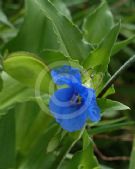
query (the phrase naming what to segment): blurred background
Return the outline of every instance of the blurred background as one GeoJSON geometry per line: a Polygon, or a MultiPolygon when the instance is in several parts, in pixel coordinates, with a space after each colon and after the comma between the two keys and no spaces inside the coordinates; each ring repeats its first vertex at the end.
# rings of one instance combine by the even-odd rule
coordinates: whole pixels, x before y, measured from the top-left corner
{"type": "MultiPolygon", "coordinates": [[[[97,135],[95,135],[94,138],[98,148],[95,148],[95,153],[97,157],[101,164],[111,167],[115,169],[127,169],[129,164],[129,159],[131,152],[133,140],[134,127],[127,127],[129,126],[118,129],[119,128],[97,135]]],[[[108,97],[110,98],[119,101],[127,105],[132,109],[128,111],[116,112],[115,111],[108,114],[103,119],[115,120],[120,119],[135,120],[135,63],[120,77],[116,81],[114,85],[115,87],[116,93],[108,97]]],[[[23,22],[25,12],[24,7],[24,0],[0,0],[0,51],[4,45],[11,39],[16,36],[17,33],[23,22]]],[[[135,0],[107,0],[109,6],[115,18],[116,22],[121,20],[121,28],[118,40],[125,40],[135,35],[135,0]]],[[[60,0],[65,3],[68,8],[70,12],[69,15],[71,15],[73,20],[78,26],[81,30],[82,26],[84,17],[92,10],[100,4],[101,0],[60,0]]],[[[118,53],[113,56],[110,63],[109,67],[109,71],[112,76],[118,68],[119,69],[124,63],[127,60],[135,53],[135,39],[134,37],[130,44],[124,48],[118,53]]],[[[59,0],[54,0],[58,1],[59,4],[59,0]]]]}

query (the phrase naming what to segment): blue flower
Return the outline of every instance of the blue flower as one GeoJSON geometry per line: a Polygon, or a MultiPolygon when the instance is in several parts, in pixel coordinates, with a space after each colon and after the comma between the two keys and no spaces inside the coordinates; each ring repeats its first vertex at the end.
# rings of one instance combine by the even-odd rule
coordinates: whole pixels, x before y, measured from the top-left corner
{"type": "Polygon", "coordinates": [[[51,72],[52,77],[54,81],[57,85],[63,85],[65,84],[70,85],[74,82],[75,83],[81,83],[81,75],[78,69],[74,68],[70,67],[72,66],[65,65],[64,66],[53,70],[51,72]]]}
{"type": "Polygon", "coordinates": [[[100,110],[96,102],[96,97],[94,89],[83,86],[81,82],[81,75],[78,69],[74,68],[70,66],[62,66],[62,67],[52,70],[51,73],[53,79],[56,84],[61,85],[65,85],[66,83],[67,87],[66,88],[58,89],[52,96],[50,100],[49,107],[51,112],[55,118],[57,122],[61,125],[62,128],[70,132],[76,131],[82,129],[85,124],[86,120],[89,119],[94,122],[96,122],[100,120],[100,110]]]}

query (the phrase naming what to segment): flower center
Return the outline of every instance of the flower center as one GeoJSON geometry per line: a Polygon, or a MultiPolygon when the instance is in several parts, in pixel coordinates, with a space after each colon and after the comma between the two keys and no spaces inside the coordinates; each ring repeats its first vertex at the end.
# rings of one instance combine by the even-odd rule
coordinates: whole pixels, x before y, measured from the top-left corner
{"type": "Polygon", "coordinates": [[[77,105],[81,104],[82,98],[80,95],[75,95],[75,93],[71,99],[71,103],[74,105],[76,105],[77,103],[77,105]]]}

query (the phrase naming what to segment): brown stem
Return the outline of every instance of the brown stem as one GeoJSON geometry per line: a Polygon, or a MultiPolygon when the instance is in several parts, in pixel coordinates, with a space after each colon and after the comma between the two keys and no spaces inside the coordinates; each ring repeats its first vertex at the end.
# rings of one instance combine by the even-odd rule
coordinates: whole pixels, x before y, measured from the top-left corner
{"type": "Polygon", "coordinates": [[[97,154],[102,160],[107,161],[126,161],[130,160],[130,157],[124,156],[120,156],[110,157],[106,156],[98,149],[96,145],[94,145],[95,154],[96,152],[97,154]]]}

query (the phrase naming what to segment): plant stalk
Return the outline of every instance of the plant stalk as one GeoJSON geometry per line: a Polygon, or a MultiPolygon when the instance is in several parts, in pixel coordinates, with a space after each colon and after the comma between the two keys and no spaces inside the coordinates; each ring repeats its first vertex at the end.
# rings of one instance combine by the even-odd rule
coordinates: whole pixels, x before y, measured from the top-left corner
{"type": "Polygon", "coordinates": [[[118,77],[129,67],[135,62],[135,55],[133,55],[130,59],[125,62],[124,65],[119,68],[115,73],[108,81],[103,88],[97,97],[100,98],[102,97],[111,86],[118,77]]]}

